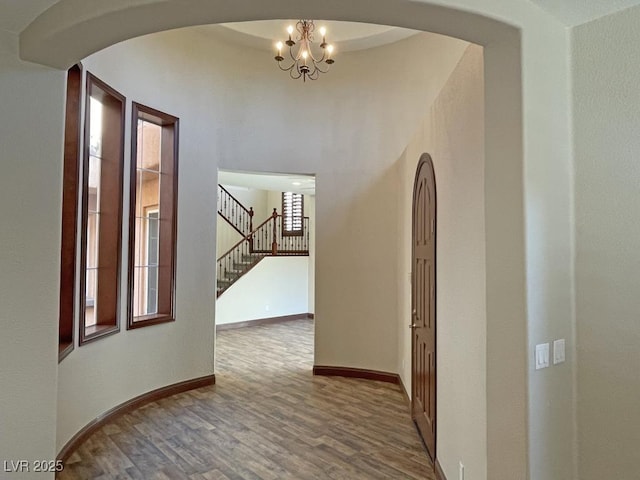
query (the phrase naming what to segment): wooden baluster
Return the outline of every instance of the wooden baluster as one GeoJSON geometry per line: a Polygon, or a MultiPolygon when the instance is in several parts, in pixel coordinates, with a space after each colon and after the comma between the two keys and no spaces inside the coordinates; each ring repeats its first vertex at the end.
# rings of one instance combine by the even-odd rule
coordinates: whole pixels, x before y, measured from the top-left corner
{"type": "Polygon", "coordinates": [[[272,243],[272,255],[277,255],[277,226],[276,224],[278,215],[275,207],[273,210],[272,216],[273,222],[272,243]]]}

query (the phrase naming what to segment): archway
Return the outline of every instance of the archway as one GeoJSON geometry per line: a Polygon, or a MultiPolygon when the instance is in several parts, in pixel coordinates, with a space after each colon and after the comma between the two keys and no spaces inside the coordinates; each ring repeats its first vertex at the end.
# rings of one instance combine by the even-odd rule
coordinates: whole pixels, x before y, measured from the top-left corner
{"type": "Polygon", "coordinates": [[[384,0],[343,2],[335,1],[314,4],[309,1],[280,0],[267,4],[254,0],[239,2],[213,2],[204,0],[115,2],[104,5],[73,0],[61,0],[35,20],[20,36],[20,48],[24,59],[59,68],[64,68],[98,50],[123,40],[148,33],[186,26],[222,22],[296,17],[305,18],[321,18],[379,23],[435,32],[465,39],[485,46],[486,108],[485,158],[486,162],[485,181],[486,198],[485,213],[487,239],[487,414],[488,478],[525,478],[527,474],[527,395],[526,338],[524,219],[522,171],[523,167],[522,138],[520,35],[516,28],[475,13],[418,2],[384,0]]]}

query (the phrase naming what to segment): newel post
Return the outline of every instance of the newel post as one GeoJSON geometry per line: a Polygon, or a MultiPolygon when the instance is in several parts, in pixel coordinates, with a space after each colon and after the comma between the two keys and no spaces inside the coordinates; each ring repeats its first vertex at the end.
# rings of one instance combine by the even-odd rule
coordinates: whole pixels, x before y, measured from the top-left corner
{"type": "Polygon", "coordinates": [[[278,216],[276,207],[273,209],[272,218],[273,222],[272,239],[272,255],[277,255],[277,216],[278,216]]]}

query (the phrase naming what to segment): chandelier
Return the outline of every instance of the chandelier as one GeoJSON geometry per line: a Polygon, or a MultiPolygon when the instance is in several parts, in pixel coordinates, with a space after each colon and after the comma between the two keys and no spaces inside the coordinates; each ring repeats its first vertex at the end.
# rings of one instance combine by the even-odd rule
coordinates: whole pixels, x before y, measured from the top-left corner
{"type": "Polygon", "coordinates": [[[335,60],[331,56],[334,49],[332,45],[326,43],[326,31],[325,27],[321,27],[319,31],[322,38],[322,42],[315,54],[312,49],[315,27],[313,20],[299,20],[296,25],[296,29],[298,33],[296,37],[297,43],[291,38],[294,32],[294,28],[291,24],[287,29],[289,37],[285,43],[288,47],[291,64],[287,66],[283,65],[285,58],[282,54],[283,46],[283,42],[276,43],[277,53],[275,59],[278,63],[279,68],[284,71],[289,72],[291,78],[296,79],[302,78],[305,83],[306,79],[315,80],[319,77],[320,73],[326,73],[335,60]]]}

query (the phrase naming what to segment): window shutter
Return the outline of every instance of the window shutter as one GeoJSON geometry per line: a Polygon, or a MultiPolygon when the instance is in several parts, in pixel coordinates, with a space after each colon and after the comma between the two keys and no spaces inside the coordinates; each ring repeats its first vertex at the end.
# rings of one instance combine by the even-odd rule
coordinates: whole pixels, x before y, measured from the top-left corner
{"type": "Polygon", "coordinates": [[[283,192],[282,197],[282,204],[284,224],[284,233],[289,234],[302,234],[303,228],[303,195],[298,193],[290,192],[283,192]]]}

